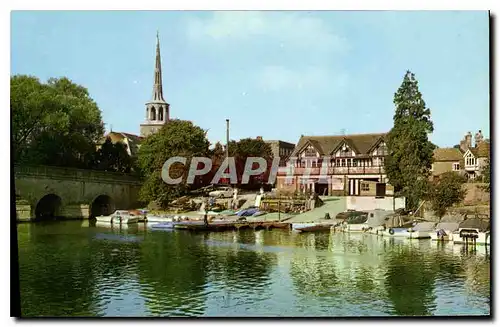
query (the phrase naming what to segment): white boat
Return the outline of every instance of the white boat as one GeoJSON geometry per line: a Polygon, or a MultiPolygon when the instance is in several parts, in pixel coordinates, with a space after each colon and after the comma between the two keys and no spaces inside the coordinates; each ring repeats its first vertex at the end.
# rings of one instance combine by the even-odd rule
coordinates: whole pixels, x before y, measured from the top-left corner
{"type": "Polygon", "coordinates": [[[96,217],[96,221],[101,223],[120,224],[131,224],[138,223],[140,216],[135,215],[125,210],[117,210],[112,214],[108,216],[98,216],[96,217]]]}
{"type": "Polygon", "coordinates": [[[459,223],[455,222],[441,222],[436,225],[434,232],[430,233],[431,240],[433,241],[452,242],[453,240],[453,233],[455,233],[459,228],[459,223]]]}
{"type": "Polygon", "coordinates": [[[147,215],[146,217],[146,221],[148,224],[151,223],[157,223],[168,222],[172,222],[173,220],[173,218],[165,215],[147,215]]]}
{"type": "Polygon", "coordinates": [[[469,218],[460,223],[460,224],[457,232],[453,233],[453,243],[478,244],[483,244],[490,245],[490,223],[489,219],[469,218]]]}
{"type": "Polygon", "coordinates": [[[151,225],[150,228],[154,230],[173,230],[175,227],[175,225],[181,223],[179,222],[174,222],[170,221],[172,222],[162,222],[151,225]]]}
{"type": "Polygon", "coordinates": [[[379,229],[383,229],[382,224],[383,226],[386,216],[392,213],[392,211],[380,210],[371,210],[366,212],[366,214],[355,216],[351,216],[345,221],[341,224],[341,230],[344,232],[363,232],[378,231],[379,229]]]}
{"type": "Polygon", "coordinates": [[[320,223],[315,222],[312,222],[308,223],[293,223],[291,224],[292,228],[292,230],[296,231],[297,230],[308,227],[313,227],[319,224],[320,223]]]}
{"type": "Polygon", "coordinates": [[[412,239],[421,239],[430,238],[434,230],[435,223],[431,222],[421,222],[416,224],[412,227],[405,227],[397,228],[399,227],[391,228],[387,229],[381,232],[382,236],[395,237],[400,237],[412,239]]]}

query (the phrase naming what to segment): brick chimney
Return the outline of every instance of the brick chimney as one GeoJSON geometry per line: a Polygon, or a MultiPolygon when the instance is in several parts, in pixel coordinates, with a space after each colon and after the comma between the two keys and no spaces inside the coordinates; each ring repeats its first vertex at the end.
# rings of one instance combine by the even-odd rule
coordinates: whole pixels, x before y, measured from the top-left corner
{"type": "Polygon", "coordinates": [[[472,134],[470,131],[466,134],[465,138],[466,144],[469,148],[472,147],[472,134]]]}
{"type": "Polygon", "coordinates": [[[470,132],[469,132],[465,134],[464,139],[460,141],[460,148],[462,152],[466,152],[471,146],[472,137],[472,133],[470,132]]]}
{"type": "Polygon", "coordinates": [[[479,129],[478,133],[475,134],[475,147],[478,147],[481,142],[483,142],[483,137],[481,129],[480,131],[479,129]]]}

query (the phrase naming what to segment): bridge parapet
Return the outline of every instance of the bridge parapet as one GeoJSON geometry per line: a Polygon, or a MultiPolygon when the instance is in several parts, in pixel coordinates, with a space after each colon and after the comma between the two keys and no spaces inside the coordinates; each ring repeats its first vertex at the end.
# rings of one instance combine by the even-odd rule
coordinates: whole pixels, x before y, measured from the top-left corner
{"type": "Polygon", "coordinates": [[[80,169],[48,166],[26,166],[14,165],[14,172],[16,177],[42,177],[50,179],[61,180],[83,181],[87,182],[96,181],[102,183],[107,183],[105,182],[113,183],[139,185],[142,183],[138,177],[128,174],[122,173],[80,169]]]}

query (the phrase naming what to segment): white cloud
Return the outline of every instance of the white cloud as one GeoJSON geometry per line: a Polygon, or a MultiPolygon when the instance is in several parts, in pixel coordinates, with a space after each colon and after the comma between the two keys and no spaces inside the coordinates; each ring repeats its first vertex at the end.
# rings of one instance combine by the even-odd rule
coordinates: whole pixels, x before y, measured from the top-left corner
{"type": "Polygon", "coordinates": [[[348,82],[346,74],[342,73],[336,74],[332,74],[319,67],[307,67],[303,69],[292,69],[282,66],[266,66],[256,74],[257,83],[263,90],[272,92],[277,91],[290,90],[301,91],[299,90],[310,91],[319,91],[328,90],[333,91],[336,89],[342,88],[348,82]]]}
{"type": "Polygon", "coordinates": [[[237,11],[224,11],[222,12],[214,12],[210,18],[206,19],[192,18],[188,21],[187,32],[190,39],[197,42],[210,41],[247,41],[251,38],[272,38],[282,47],[296,47],[309,48],[316,51],[345,51],[348,47],[346,40],[333,32],[322,19],[311,17],[306,13],[288,12],[237,11]]]}

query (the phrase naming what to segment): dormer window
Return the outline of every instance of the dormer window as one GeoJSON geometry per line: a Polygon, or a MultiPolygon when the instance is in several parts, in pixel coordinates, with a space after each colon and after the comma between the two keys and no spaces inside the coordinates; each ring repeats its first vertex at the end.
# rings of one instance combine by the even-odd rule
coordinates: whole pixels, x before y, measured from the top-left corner
{"type": "Polygon", "coordinates": [[[347,157],[352,155],[350,148],[344,143],[341,148],[340,151],[340,156],[343,157],[347,157]]]}
{"type": "Polygon", "coordinates": [[[313,146],[309,145],[305,150],[305,156],[310,157],[316,157],[317,153],[313,146]]]}
{"type": "Polygon", "coordinates": [[[381,142],[374,152],[374,155],[382,156],[386,156],[388,153],[387,147],[385,142],[381,142]]]}

